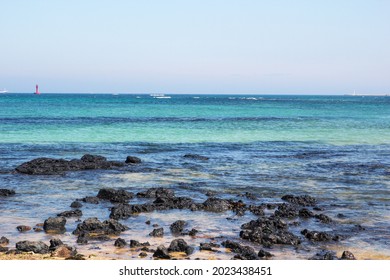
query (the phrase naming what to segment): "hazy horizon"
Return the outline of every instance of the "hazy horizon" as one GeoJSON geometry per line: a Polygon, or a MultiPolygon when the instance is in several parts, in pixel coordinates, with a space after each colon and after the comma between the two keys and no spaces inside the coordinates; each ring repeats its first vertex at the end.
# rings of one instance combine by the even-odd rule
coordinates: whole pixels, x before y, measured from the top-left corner
{"type": "Polygon", "coordinates": [[[35,91],[35,84],[39,84],[41,93],[112,93],[143,94],[156,93],[179,94],[252,94],[338,95],[349,94],[373,95],[390,93],[390,80],[387,75],[390,64],[390,37],[386,35],[390,29],[390,1],[379,0],[331,1],[322,2],[305,0],[295,1],[280,0],[274,1],[234,0],[192,1],[131,1],[119,0],[114,2],[86,0],[82,1],[20,1],[1,3],[0,34],[3,41],[0,56],[0,90],[5,89],[14,93],[29,93],[35,91]]]}

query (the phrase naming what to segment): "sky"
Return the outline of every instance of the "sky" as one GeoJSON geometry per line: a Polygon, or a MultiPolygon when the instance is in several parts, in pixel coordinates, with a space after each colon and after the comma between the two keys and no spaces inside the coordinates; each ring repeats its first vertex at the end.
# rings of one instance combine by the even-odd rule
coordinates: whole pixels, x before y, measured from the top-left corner
{"type": "Polygon", "coordinates": [[[354,92],[364,94],[390,94],[390,1],[386,0],[234,0],[75,0],[0,0],[0,90],[5,88],[10,92],[34,92],[35,84],[39,84],[41,92],[54,93],[112,93],[183,93],[320,94],[346,94],[354,92]]]}

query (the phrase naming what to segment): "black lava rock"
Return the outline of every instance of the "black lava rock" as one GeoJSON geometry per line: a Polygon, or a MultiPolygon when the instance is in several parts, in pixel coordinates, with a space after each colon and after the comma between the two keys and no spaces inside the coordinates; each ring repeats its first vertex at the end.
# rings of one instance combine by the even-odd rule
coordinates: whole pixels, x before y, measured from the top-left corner
{"type": "Polygon", "coordinates": [[[163,237],[164,233],[164,232],[163,228],[156,228],[158,229],[154,229],[151,233],[149,233],[150,236],[155,237],[163,237]]]}
{"type": "Polygon", "coordinates": [[[251,260],[255,260],[259,259],[258,255],[256,254],[254,249],[252,247],[248,246],[244,246],[236,242],[228,240],[222,242],[222,245],[227,248],[231,249],[232,252],[240,254],[237,257],[240,259],[251,260]]]}
{"type": "Polygon", "coordinates": [[[356,260],[355,256],[349,251],[345,251],[342,253],[341,260],[356,260]]]}
{"type": "Polygon", "coordinates": [[[86,154],[80,159],[67,160],[63,159],[42,158],[38,158],[22,164],[18,166],[15,170],[20,173],[32,175],[59,175],[63,174],[68,171],[90,170],[93,169],[110,169],[120,167],[125,165],[125,163],[114,161],[109,161],[104,157],[96,155],[92,155],[86,154]]]}
{"type": "Polygon", "coordinates": [[[310,231],[306,229],[305,229],[300,233],[303,235],[308,239],[312,241],[320,242],[327,241],[337,241],[341,238],[337,235],[333,235],[329,233],[325,232],[314,231],[310,231]]]}
{"type": "Polygon", "coordinates": [[[133,198],[134,197],[133,193],[129,192],[125,190],[119,189],[121,190],[117,190],[110,188],[105,188],[99,190],[97,197],[101,199],[108,200],[115,203],[124,203],[133,198]]]}
{"type": "Polygon", "coordinates": [[[170,259],[171,257],[170,258],[168,250],[165,246],[161,245],[160,246],[159,245],[153,255],[154,258],[165,259],[170,259]]]}
{"type": "Polygon", "coordinates": [[[188,224],[184,221],[182,220],[178,220],[174,222],[174,223],[170,225],[170,229],[172,233],[172,234],[177,235],[183,234],[182,233],[183,231],[186,224],[188,224]]]}
{"type": "Polygon", "coordinates": [[[260,249],[258,253],[258,257],[262,259],[269,259],[273,257],[273,255],[269,252],[262,249],[260,249]]]}
{"type": "Polygon", "coordinates": [[[187,154],[183,156],[184,158],[189,159],[200,160],[205,161],[209,160],[209,158],[205,156],[194,154],[187,154]]]}
{"type": "Polygon", "coordinates": [[[102,222],[95,218],[88,218],[78,225],[76,229],[72,232],[74,233],[72,234],[79,235],[82,233],[92,233],[96,235],[117,235],[124,231],[128,229],[128,227],[121,224],[118,221],[111,219],[102,222]]]}
{"type": "Polygon", "coordinates": [[[5,197],[13,195],[15,195],[15,191],[7,189],[0,189],[0,197],[5,197]]]}
{"type": "Polygon", "coordinates": [[[125,240],[121,238],[119,238],[115,240],[114,246],[117,247],[122,248],[126,246],[127,244],[125,240]]]}
{"type": "Polygon", "coordinates": [[[81,217],[82,215],[82,211],[78,209],[74,210],[68,211],[65,211],[61,213],[57,214],[57,216],[62,217],[81,217]]]}
{"type": "Polygon", "coordinates": [[[279,218],[280,217],[272,216],[270,217],[262,217],[256,220],[253,220],[248,223],[243,224],[241,227],[240,237],[251,241],[257,243],[262,244],[268,247],[274,244],[296,245],[300,244],[300,239],[292,233],[288,231],[288,225],[279,218]]]}
{"type": "Polygon", "coordinates": [[[5,246],[9,244],[9,239],[5,238],[7,237],[2,236],[0,239],[0,246],[5,246]]]}
{"type": "Polygon", "coordinates": [[[220,248],[220,245],[219,244],[211,243],[200,243],[200,250],[215,251],[217,250],[214,248],[220,248]]]}
{"type": "Polygon", "coordinates": [[[25,252],[33,252],[37,254],[45,254],[49,252],[49,246],[44,243],[45,242],[40,241],[36,242],[28,241],[21,241],[16,243],[16,248],[18,251],[25,252]]]}
{"type": "Polygon", "coordinates": [[[150,246],[150,243],[148,242],[141,243],[138,241],[134,240],[130,240],[130,248],[133,248],[145,246],[150,246]]]}
{"type": "Polygon", "coordinates": [[[66,219],[63,217],[51,217],[44,221],[43,229],[48,233],[63,233],[67,230],[65,229],[66,219]]]}
{"type": "Polygon", "coordinates": [[[125,163],[132,164],[138,164],[142,162],[140,158],[133,156],[127,156],[125,163]]]}
{"type": "Polygon", "coordinates": [[[171,242],[169,247],[168,250],[170,252],[184,252],[188,255],[192,254],[194,250],[194,248],[190,246],[182,239],[176,239],[171,242]]]}
{"type": "Polygon", "coordinates": [[[293,195],[286,195],[282,197],[282,201],[283,200],[290,202],[290,203],[302,206],[315,206],[316,202],[316,200],[315,198],[308,195],[295,196],[293,195]]]}
{"type": "Polygon", "coordinates": [[[72,208],[81,208],[83,206],[82,203],[81,203],[78,201],[73,201],[70,206],[72,208]]]}

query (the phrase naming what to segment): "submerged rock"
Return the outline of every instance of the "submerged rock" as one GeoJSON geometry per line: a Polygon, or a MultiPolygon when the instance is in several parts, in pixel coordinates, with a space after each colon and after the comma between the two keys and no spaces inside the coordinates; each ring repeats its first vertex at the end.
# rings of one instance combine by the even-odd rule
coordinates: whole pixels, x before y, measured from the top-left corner
{"type": "Polygon", "coordinates": [[[160,187],[162,188],[151,188],[143,192],[141,192],[137,193],[137,197],[144,198],[158,198],[162,197],[173,198],[175,195],[173,190],[164,188],[160,187]]]}
{"type": "Polygon", "coordinates": [[[187,254],[188,255],[192,254],[194,250],[194,248],[190,246],[182,239],[176,239],[171,242],[169,247],[168,250],[170,252],[183,252],[187,254]]]}
{"type": "Polygon", "coordinates": [[[97,169],[110,169],[124,166],[126,163],[115,161],[109,161],[104,157],[96,155],[91,155],[87,154],[79,159],[67,160],[63,159],[43,158],[38,158],[22,164],[18,166],[15,170],[20,173],[32,175],[59,175],[63,174],[68,171],[75,171],[97,169]]]}
{"type": "Polygon", "coordinates": [[[308,195],[295,196],[293,195],[286,195],[282,197],[282,201],[283,200],[290,202],[290,203],[302,206],[315,206],[316,202],[316,200],[315,198],[308,195]]]}
{"type": "Polygon", "coordinates": [[[82,215],[82,211],[78,209],[74,210],[68,211],[65,211],[61,213],[57,214],[57,216],[62,217],[81,217],[82,215]]]}
{"type": "Polygon", "coordinates": [[[65,229],[66,219],[63,217],[51,217],[44,221],[43,228],[47,233],[63,233],[67,230],[65,229]]]}
{"type": "Polygon", "coordinates": [[[83,198],[80,200],[86,203],[95,204],[99,204],[100,199],[97,197],[87,197],[83,198]]]}
{"type": "Polygon", "coordinates": [[[196,154],[187,154],[183,156],[184,158],[198,160],[206,161],[210,159],[208,157],[196,154]]]}
{"type": "Polygon", "coordinates": [[[119,202],[120,203],[124,203],[133,198],[134,197],[133,193],[127,191],[122,189],[116,190],[117,189],[107,188],[102,188],[104,189],[100,189],[97,195],[97,197],[101,199],[108,200],[115,203],[119,202]]]}
{"type": "Polygon", "coordinates": [[[5,197],[13,195],[15,195],[15,191],[7,189],[0,189],[0,197],[5,197]]]}
{"type": "Polygon", "coordinates": [[[140,158],[133,156],[127,156],[125,163],[136,164],[138,164],[142,162],[140,158]]]}
{"type": "Polygon", "coordinates": [[[16,243],[16,248],[18,251],[25,252],[33,252],[37,254],[45,254],[49,252],[49,246],[44,243],[45,242],[40,241],[36,242],[30,241],[21,241],[16,243]]]}
{"type": "Polygon", "coordinates": [[[78,201],[73,201],[70,206],[72,208],[81,208],[83,206],[82,203],[81,203],[78,201]]]}

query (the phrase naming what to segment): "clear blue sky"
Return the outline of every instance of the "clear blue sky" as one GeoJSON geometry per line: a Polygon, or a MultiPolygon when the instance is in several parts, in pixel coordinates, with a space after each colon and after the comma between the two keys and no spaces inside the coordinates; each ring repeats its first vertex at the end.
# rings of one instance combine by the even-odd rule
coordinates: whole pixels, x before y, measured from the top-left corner
{"type": "Polygon", "coordinates": [[[176,93],[305,93],[325,94],[350,93],[390,93],[390,0],[295,0],[160,0],[106,0],[14,0],[0,2],[0,89],[5,88],[13,92],[34,92],[35,83],[39,84],[42,92],[127,92],[148,93],[153,92],[176,93]]]}

